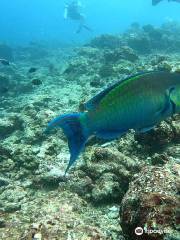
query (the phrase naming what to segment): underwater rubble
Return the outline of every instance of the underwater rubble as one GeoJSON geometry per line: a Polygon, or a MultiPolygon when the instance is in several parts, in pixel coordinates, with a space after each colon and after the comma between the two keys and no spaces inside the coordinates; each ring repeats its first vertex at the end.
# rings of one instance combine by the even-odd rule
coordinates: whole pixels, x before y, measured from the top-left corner
{"type": "Polygon", "coordinates": [[[179,209],[179,202],[180,200],[178,195],[179,187],[179,165],[175,164],[170,164],[168,163],[161,167],[153,166],[146,167],[142,169],[140,173],[136,175],[130,184],[129,189],[125,195],[121,203],[120,212],[120,216],[123,233],[127,234],[130,239],[136,239],[136,235],[134,231],[137,227],[144,227],[144,235],[139,239],[144,239],[151,240],[155,239],[159,240],[164,239],[178,239],[179,235],[179,217],[178,213],[179,209]]]}
{"type": "Polygon", "coordinates": [[[179,239],[179,200],[180,128],[180,116],[177,115],[164,121],[147,133],[136,134],[132,130],[121,138],[114,141],[108,142],[94,137],[89,140],[85,151],[65,178],[64,173],[69,157],[67,141],[61,130],[54,130],[54,134],[45,135],[44,131],[48,122],[57,115],[70,112],[84,111],[84,103],[107,86],[130,75],[142,72],[155,70],[174,71],[180,72],[180,33],[180,25],[176,23],[167,23],[158,28],[148,25],[140,27],[136,22],[127,31],[118,35],[105,35],[98,36],[83,46],[64,48],[60,46],[55,49],[45,44],[31,43],[29,47],[15,49],[14,66],[0,66],[0,202],[0,239],[13,240],[46,239],[57,240],[134,240],[138,239],[147,240],[166,240],[179,239]],[[142,227],[145,233],[141,236],[135,236],[135,227],[142,227]]]}

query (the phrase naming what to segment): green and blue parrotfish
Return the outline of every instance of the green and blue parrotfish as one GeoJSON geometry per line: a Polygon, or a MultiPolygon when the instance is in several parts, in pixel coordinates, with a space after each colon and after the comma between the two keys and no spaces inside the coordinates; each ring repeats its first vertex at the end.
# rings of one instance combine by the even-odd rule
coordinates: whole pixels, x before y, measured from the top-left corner
{"type": "Polygon", "coordinates": [[[78,157],[81,152],[85,147],[85,144],[90,136],[95,135],[100,138],[112,140],[117,138],[128,132],[129,129],[133,129],[137,132],[145,132],[151,129],[161,121],[171,116],[176,113],[180,113],[180,73],[174,73],[159,71],[161,72],[149,72],[135,75],[119,82],[101,92],[90,100],[85,105],[86,111],[84,112],[60,115],[49,123],[46,132],[55,127],[61,127],[67,137],[70,154],[70,158],[69,163],[65,172],[66,173],[78,157]]]}

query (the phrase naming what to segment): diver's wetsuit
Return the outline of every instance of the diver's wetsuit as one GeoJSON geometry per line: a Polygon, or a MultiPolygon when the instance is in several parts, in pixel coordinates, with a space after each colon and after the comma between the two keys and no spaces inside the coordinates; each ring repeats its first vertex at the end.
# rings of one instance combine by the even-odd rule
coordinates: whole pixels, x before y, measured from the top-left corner
{"type": "Polygon", "coordinates": [[[78,5],[72,4],[71,4],[67,6],[68,16],[70,18],[74,20],[77,20],[81,19],[82,16],[80,12],[79,11],[78,5]]]}
{"type": "Polygon", "coordinates": [[[76,20],[80,22],[79,26],[76,32],[76,33],[80,33],[83,28],[84,28],[89,31],[92,31],[89,27],[84,24],[85,23],[85,19],[84,15],[80,13],[79,9],[79,5],[77,1],[76,3],[75,1],[65,6],[65,18],[69,18],[73,20],[76,20]]]}

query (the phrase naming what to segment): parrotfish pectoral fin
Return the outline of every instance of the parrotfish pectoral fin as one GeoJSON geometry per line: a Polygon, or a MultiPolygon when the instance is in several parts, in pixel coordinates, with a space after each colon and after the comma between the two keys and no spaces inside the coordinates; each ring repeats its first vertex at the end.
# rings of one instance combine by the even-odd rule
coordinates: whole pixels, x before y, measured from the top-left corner
{"type": "Polygon", "coordinates": [[[61,115],[50,122],[47,129],[48,130],[55,127],[59,127],[63,129],[63,131],[66,136],[68,140],[68,144],[70,153],[70,159],[67,167],[65,173],[65,175],[76,160],[83,149],[84,149],[86,141],[87,141],[88,137],[87,131],[86,131],[84,126],[82,126],[82,124],[80,120],[81,115],[85,113],[75,113],[73,114],[67,114],[61,115]]]}
{"type": "Polygon", "coordinates": [[[170,96],[171,102],[173,105],[174,114],[175,113],[180,113],[180,88],[175,88],[173,89],[175,90],[171,91],[170,96]]]}
{"type": "Polygon", "coordinates": [[[175,105],[171,98],[170,97],[171,93],[172,93],[174,88],[170,88],[165,91],[164,98],[164,102],[161,108],[157,111],[155,115],[155,119],[160,120],[165,119],[163,118],[169,117],[173,115],[175,111],[175,105]]]}
{"type": "MultiPolygon", "coordinates": [[[[158,121],[164,118],[164,117],[168,117],[174,114],[176,109],[176,106],[174,102],[173,103],[174,98],[170,96],[173,96],[174,91],[174,87],[169,88],[171,89],[166,90],[165,95],[165,100],[163,105],[160,110],[157,111],[155,115],[155,119],[159,120],[158,121]]],[[[138,129],[138,132],[143,133],[144,133],[154,128],[154,125],[150,126],[144,127],[140,129],[138,129]]]]}
{"type": "Polygon", "coordinates": [[[172,88],[166,90],[165,95],[165,102],[164,107],[161,111],[161,115],[167,117],[173,115],[175,112],[175,107],[176,107],[174,103],[171,98],[171,96],[174,91],[174,87],[170,87],[172,88]]]}

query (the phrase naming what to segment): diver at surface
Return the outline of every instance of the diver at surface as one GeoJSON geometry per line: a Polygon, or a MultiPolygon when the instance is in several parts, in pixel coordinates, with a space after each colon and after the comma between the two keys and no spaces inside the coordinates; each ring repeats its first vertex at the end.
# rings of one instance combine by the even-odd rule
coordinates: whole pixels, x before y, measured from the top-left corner
{"type": "MultiPolygon", "coordinates": [[[[154,5],[156,5],[162,1],[164,0],[152,0],[152,5],[156,6],[154,5]]],[[[168,0],[168,2],[176,2],[180,3],[180,0],[168,0]]]]}
{"type": "Polygon", "coordinates": [[[70,3],[65,5],[64,14],[64,19],[69,19],[67,18],[77,21],[79,21],[79,26],[76,32],[76,33],[80,33],[81,32],[83,28],[91,32],[93,30],[86,25],[85,24],[85,17],[81,12],[80,10],[81,6],[81,2],[79,1],[73,1],[70,3]]]}

